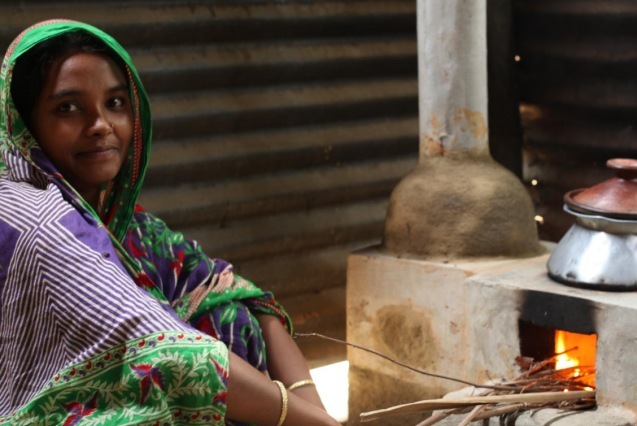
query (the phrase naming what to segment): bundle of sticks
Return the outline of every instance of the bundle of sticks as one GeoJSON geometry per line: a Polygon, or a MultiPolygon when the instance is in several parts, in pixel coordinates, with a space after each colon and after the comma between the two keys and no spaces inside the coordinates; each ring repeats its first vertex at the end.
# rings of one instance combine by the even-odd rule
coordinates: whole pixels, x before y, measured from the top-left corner
{"type": "Polygon", "coordinates": [[[398,414],[440,410],[415,426],[431,426],[452,415],[467,414],[458,426],[465,426],[472,422],[524,411],[547,408],[556,408],[564,410],[582,410],[596,407],[594,384],[595,368],[590,366],[584,366],[556,369],[556,359],[561,355],[579,349],[575,347],[554,355],[540,362],[536,362],[530,357],[517,357],[516,361],[522,373],[514,379],[488,385],[478,385],[466,380],[446,376],[422,370],[399,361],[379,352],[360,345],[315,333],[295,333],[295,338],[308,337],[317,337],[365,351],[412,371],[428,376],[452,381],[470,386],[475,390],[471,396],[460,398],[449,398],[425,400],[360,414],[360,422],[367,422],[398,414]]]}
{"type": "Polygon", "coordinates": [[[593,367],[575,367],[555,370],[555,359],[559,354],[538,363],[523,356],[515,360],[524,372],[514,379],[474,389],[472,395],[465,397],[425,400],[360,414],[360,422],[366,422],[397,414],[439,410],[416,426],[431,426],[453,415],[466,414],[458,425],[465,426],[472,422],[498,416],[508,415],[522,411],[546,408],[557,408],[565,410],[580,410],[596,407],[595,394],[591,379],[595,374],[593,367]]]}

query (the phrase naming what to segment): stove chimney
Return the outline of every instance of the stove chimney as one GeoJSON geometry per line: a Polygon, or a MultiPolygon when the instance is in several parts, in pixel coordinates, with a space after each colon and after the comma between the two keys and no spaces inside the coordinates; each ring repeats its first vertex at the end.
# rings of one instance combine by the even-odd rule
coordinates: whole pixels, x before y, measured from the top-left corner
{"type": "Polygon", "coordinates": [[[383,250],[397,256],[436,259],[500,256],[513,257],[530,257],[544,252],[537,235],[532,202],[525,189],[517,177],[493,160],[488,148],[486,25],[486,0],[417,0],[418,33],[420,143],[419,165],[393,190],[386,220],[383,250]]]}

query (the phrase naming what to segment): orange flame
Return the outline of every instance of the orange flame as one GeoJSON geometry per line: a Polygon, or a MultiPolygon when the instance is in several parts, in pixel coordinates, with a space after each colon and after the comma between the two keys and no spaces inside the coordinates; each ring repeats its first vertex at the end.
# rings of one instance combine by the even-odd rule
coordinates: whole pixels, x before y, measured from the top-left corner
{"type": "Polygon", "coordinates": [[[595,378],[594,373],[596,350],[596,340],[597,336],[595,334],[589,335],[568,332],[561,330],[556,330],[555,337],[555,352],[559,354],[556,358],[556,370],[572,369],[568,374],[571,378],[577,378],[591,386],[595,386],[595,378]]]}

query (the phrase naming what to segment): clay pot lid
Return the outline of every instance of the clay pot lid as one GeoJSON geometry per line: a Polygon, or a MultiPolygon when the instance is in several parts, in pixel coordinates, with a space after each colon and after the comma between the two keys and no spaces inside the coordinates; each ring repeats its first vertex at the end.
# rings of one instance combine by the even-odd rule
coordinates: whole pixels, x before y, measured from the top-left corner
{"type": "Polygon", "coordinates": [[[572,190],[564,196],[565,203],[571,208],[582,213],[599,215],[624,219],[637,219],[637,159],[614,158],[607,161],[606,166],[615,172],[615,177],[588,188],[572,190]]]}

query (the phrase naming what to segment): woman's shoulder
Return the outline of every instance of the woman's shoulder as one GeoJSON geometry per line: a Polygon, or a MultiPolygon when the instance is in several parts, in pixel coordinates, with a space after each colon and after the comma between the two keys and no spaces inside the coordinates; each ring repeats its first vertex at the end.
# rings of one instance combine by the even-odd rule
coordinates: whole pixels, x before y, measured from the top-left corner
{"type": "Polygon", "coordinates": [[[131,224],[131,228],[142,228],[147,233],[152,234],[157,233],[172,232],[168,227],[164,221],[152,213],[147,211],[141,204],[137,203],[135,204],[131,224]]]}
{"type": "Polygon", "coordinates": [[[136,236],[141,239],[149,239],[163,245],[178,245],[186,242],[181,232],[171,230],[167,224],[163,220],[151,213],[145,210],[142,205],[138,203],[135,207],[133,215],[127,235],[134,238],[136,236]]]}
{"type": "Polygon", "coordinates": [[[59,216],[69,211],[73,210],[73,206],[65,200],[62,194],[56,186],[51,184],[43,187],[26,181],[14,181],[7,179],[0,179],[0,220],[9,221],[18,221],[25,224],[31,218],[35,224],[40,222],[47,217],[59,216]]]}
{"type": "Polygon", "coordinates": [[[24,197],[26,202],[34,202],[43,195],[43,191],[50,191],[51,189],[46,185],[42,185],[38,183],[29,181],[8,179],[6,174],[0,177],[0,196],[8,197],[13,196],[24,197]]]}

